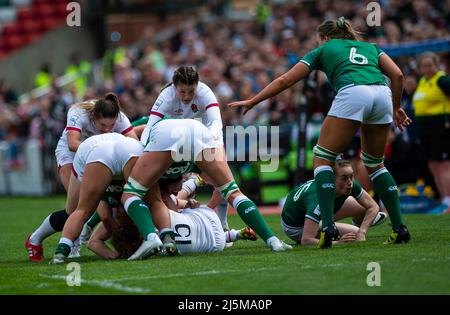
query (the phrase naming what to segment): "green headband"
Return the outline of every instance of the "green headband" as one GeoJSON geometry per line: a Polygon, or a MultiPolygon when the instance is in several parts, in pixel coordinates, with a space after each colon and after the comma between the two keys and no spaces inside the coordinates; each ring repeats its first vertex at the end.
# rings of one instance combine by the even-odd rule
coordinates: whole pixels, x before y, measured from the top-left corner
{"type": "Polygon", "coordinates": [[[336,25],[337,23],[338,28],[343,28],[345,23],[345,18],[346,17],[343,16],[339,17],[336,21],[336,25]]]}

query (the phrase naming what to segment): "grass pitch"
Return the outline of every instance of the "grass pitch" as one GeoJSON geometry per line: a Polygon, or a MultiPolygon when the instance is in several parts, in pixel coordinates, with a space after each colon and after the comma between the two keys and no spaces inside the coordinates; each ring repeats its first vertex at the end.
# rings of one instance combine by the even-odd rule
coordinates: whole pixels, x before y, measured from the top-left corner
{"type": "MultiPolygon", "coordinates": [[[[67,286],[66,278],[72,270],[67,270],[67,265],[57,266],[47,265],[60,236],[60,232],[46,240],[44,253],[48,261],[42,263],[29,263],[24,245],[25,240],[50,212],[64,207],[64,197],[47,198],[0,198],[0,294],[188,294],[192,295],[265,294],[275,295],[286,294],[450,294],[450,215],[410,215],[405,218],[413,239],[406,245],[383,245],[391,230],[387,222],[381,226],[370,229],[365,242],[338,245],[329,250],[320,250],[314,247],[296,247],[291,251],[273,254],[262,241],[252,242],[239,242],[221,253],[184,255],[176,257],[152,257],[145,261],[104,261],[84,247],[80,258],[72,260],[80,264],[81,286],[67,286]],[[380,263],[381,286],[368,286],[367,279],[372,269],[366,269],[370,262],[380,263]]],[[[276,234],[289,243],[280,228],[279,215],[270,215],[265,217],[276,234]]],[[[245,226],[237,215],[230,215],[229,222],[232,228],[245,226]]]]}

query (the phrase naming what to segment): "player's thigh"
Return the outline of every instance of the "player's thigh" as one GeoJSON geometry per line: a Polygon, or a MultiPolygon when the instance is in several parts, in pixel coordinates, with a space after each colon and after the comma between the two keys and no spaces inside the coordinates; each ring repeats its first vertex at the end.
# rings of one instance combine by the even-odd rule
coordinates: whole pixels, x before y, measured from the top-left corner
{"type": "Polygon", "coordinates": [[[68,191],[69,183],[72,171],[72,163],[68,164],[65,164],[61,166],[58,168],[58,172],[60,179],[61,182],[66,192],[68,191]]]}
{"type": "Polygon", "coordinates": [[[365,208],[358,203],[353,197],[348,197],[342,206],[335,214],[335,221],[342,220],[340,219],[351,217],[358,216],[365,213],[365,208]]]}
{"type": "Polygon", "coordinates": [[[341,153],[348,147],[361,124],[359,121],[342,118],[339,118],[331,116],[327,116],[325,119],[321,129],[318,141],[318,145],[327,150],[337,153],[341,153]]]}
{"type": "Polygon", "coordinates": [[[70,214],[75,211],[76,208],[78,204],[80,188],[81,188],[81,182],[72,174],[70,177],[68,185],[67,197],[66,204],[66,208],[65,208],[67,213],[70,214]]]}
{"type": "MultiPolygon", "coordinates": [[[[211,161],[204,160],[196,162],[197,166],[205,173],[210,183],[217,187],[221,186],[229,182],[234,179],[231,171],[226,160],[227,159],[220,159],[211,161]]],[[[215,149],[206,149],[209,150],[217,150],[215,149]]]]}
{"type": "Polygon", "coordinates": [[[159,179],[170,166],[173,162],[171,155],[171,151],[165,151],[161,152],[154,151],[150,152],[144,152],[138,159],[134,165],[130,175],[131,177],[145,187],[149,187],[156,183],[159,179]]]}
{"type": "Polygon", "coordinates": [[[77,209],[89,212],[93,212],[97,207],[110,182],[112,181],[113,177],[111,170],[105,165],[99,162],[94,162],[86,165],[80,190],[79,200],[78,204],[77,209]]]}
{"type": "Polygon", "coordinates": [[[361,124],[361,143],[362,151],[374,157],[379,158],[384,155],[390,124],[361,124]]]}

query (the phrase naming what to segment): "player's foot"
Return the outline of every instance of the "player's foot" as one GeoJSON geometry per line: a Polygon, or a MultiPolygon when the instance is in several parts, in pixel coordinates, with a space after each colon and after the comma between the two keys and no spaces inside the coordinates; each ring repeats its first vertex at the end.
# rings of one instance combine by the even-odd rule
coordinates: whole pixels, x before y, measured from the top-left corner
{"type": "Polygon", "coordinates": [[[165,254],[170,256],[174,256],[178,254],[178,250],[176,246],[176,243],[173,236],[172,237],[171,233],[165,233],[162,240],[163,246],[163,250],[165,253],[165,254]]]}
{"type": "Polygon", "coordinates": [[[270,247],[272,251],[277,252],[284,251],[290,249],[292,249],[292,246],[287,244],[280,240],[276,237],[272,237],[267,240],[268,246],[270,247]]]}
{"type": "Polygon", "coordinates": [[[50,261],[49,264],[63,264],[65,261],[66,257],[61,253],[57,253],[59,254],[54,254],[54,255],[50,261]]]}
{"type": "Polygon", "coordinates": [[[318,247],[322,249],[327,248],[331,248],[332,244],[332,241],[337,241],[340,237],[339,232],[335,224],[334,223],[321,229],[320,238],[318,245],[318,247]]]}
{"type": "Polygon", "coordinates": [[[137,260],[144,259],[161,251],[163,244],[156,233],[150,233],[147,238],[136,251],[136,252],[129,257],[128,260],[137,260]]]}
{"type": "Polygon", "coordinates": [[[258,238],[254,230],[249,227],[246,227],[239,230],[239,239],[243,240],[247,240],[256,241],[258,238]]]}
{"type": "MultiPolygon", "coordinates": [[[[225,225],[222,226],[222,227],[225,234],[227,235],[227,231],[228,233],[230,230],[227,224],[225,225]]],[[[225,243],[225,248],[229,248],[233,246],[234,244],[234,242],[232,241],[228,242],[225,243]]]]}
{"type": "Polygon", "coordinates": [[[29,261],[36,262],[40,262],[44,260],[43,251],[43,246],[41,245],[37,245],[31,244],[30,240],[31,234],[27,239],[25,243],[26,251],[27,249],[29,261]]]}
{"type": "Polygon", "coordinates": [[[70,254],[69,254],[68,258],[77,258],[81,256],[80,252],[81,250],[81,242],[79,237],[73,244],[71,250],[70,254]]]}
{"type": "Polygon", "coordinates": [[[397,230],[393,230],[388,240],[385,241],[384,244],[393,244],[406,243],[411,240],[410,239],[410,234],[406,226],[405,225],[401,225],[397,230]]]}
{"type": "Polygon", "coordinates": [[[81,244],[84,244],[88,242],[92,233],[92,229],[88,224],[84,224],[81,234],[80,233],[80,238],[81,244]]]}

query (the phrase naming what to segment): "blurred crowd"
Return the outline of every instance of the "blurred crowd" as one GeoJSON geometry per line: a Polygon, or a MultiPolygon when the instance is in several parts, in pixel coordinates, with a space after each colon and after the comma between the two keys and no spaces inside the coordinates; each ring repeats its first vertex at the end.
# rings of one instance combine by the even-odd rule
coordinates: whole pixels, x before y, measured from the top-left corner
{"type": "MultiPolygon", "coordinates": [[[[378,44],[395,44],[429,39],[449,37],[450,0],[387,0],[379,1],[381,8],[381,26],[369,27],[366,22],[368,1],[305,1],[261,0],[258,4],[254,17],[246,21],[227,20],[226,10],[215,9],[216,18],[186,22],[172,37],[157,43],[151,41],[153,34],[151,29],[145,32],[140,47],[111,47],[104,56],[104,78],[101,85],[94,88],[88,84],[82,91],[75,84],[65,88],[52,87],[51,92],[37,99],[18,102],[17,94],[8,87],[7,76],[0,84],[0,140],[14,141],[30,138],[47,141],[46,146],[56,145],[65,125],[65,116],[69,106],[79,100],[94,98],[111,91],[115,92],[120,98],[122,109],[132,120],[148,114],[161,88],[171,79],[174,69],[180,65],[195,65],[200,74],[200,79],[214,91],[221,105],[223,125],[292,125],[296,123],[300,106],[307,103],[310,116],[315,113],[326,114],[335,95],[325,77],[319,73],[312,73],[308,79],[259,106],[243,117],[238,110],[226,108],[226,104],[233,100],[249,98],[293,65],[307,52],[317,46],[315,30],[322,21],[344,16],[362,33],[362,37],[378,44]],[[44,132],[51,133],[53,137],[43,137],[44,132]]],[[[407,90],[408,96],[413,92],[420,74],[415,57],[402,57],[396,60],[408,80],[407,90]]],[[[441,68],[445,70],[450,56],[445,54],[441,56],[441,68]]]]}

